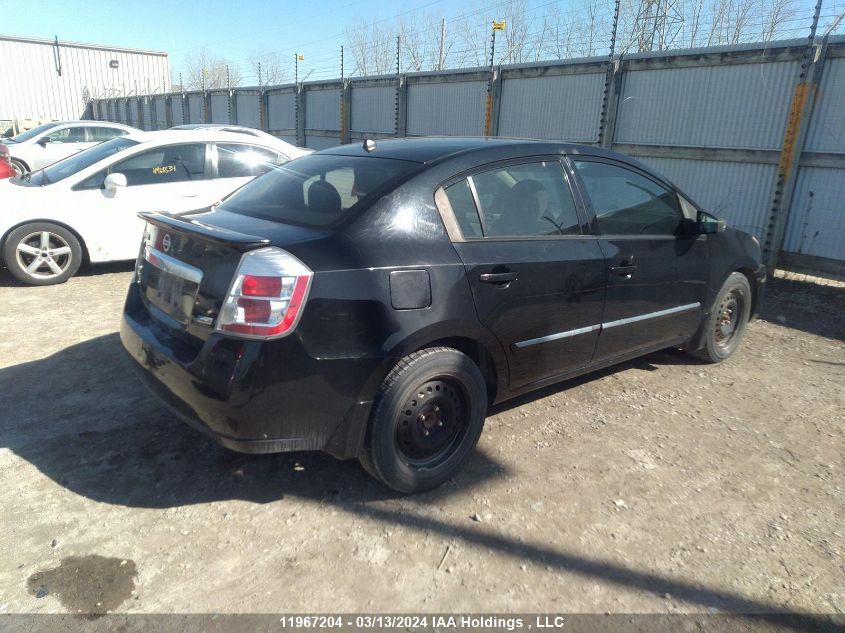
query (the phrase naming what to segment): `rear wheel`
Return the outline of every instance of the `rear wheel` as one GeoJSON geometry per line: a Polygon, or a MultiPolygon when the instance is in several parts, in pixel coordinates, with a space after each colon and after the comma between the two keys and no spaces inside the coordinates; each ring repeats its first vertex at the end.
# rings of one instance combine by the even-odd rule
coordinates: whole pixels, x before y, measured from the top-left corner
{"type": "Polygon", "coordinates": [[[711,363],[721,362],[731,356],[738,347],[749,321],[751,309],[751,289],[748,279],[742,273],[734,272],[728,278],[717,296],[708,318],[704,325],[704,344],[699,350],[691,351],[692,355],[711,363]]]}
{"type": "Polygon", "coordinates": [[[79,269],[82,258],[82,247],[72,232],[61,226],[49,223],[32,223],[20,227],[11,232],[6,239],[3,250],[4,261],[12,274],[21,281],[30,285],[49,285],[63,283],[79,269]]]}
{"type": "Polygon", "coordinates": [[[438,347],[415,352],[400,361],[384,381],[372,415],[364,452],[360,460],[367,471],[390,488],[405,493],[418,492],[436,487],[451,478],[460,468],[477,442],[483,428],[487,405],[486,383],[480,370],[468,356],[452,348],[438,347]]]}

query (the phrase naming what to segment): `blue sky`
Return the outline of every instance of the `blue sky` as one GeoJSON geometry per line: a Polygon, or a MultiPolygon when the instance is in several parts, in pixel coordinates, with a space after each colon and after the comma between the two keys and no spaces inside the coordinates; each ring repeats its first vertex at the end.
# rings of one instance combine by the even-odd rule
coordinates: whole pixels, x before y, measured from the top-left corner
{"type": "MultiPolygon", "coordinates": [[[[206,46],[212,54],[242,65],[245,83],[256,83],[246,70],[248,57],[260,49],[280,52],[285,60],[292,60],[295,52],[303,52],[306,58],[300,67],[301,77],[311,71],[313,79],[338,76],[338,48],[344,41],[344,28],[357,19],[393,23],[398,15],[410,19],[427,14],[449,18],[491,7],[491,13],[506,4],[506,0],[313,0],[309,1],[205,0],[144,0],[140,2],[112,2],[81,0],[47,0],[28,4],[25,10],[5,12],[0,32],[11,35],[51,38],[56,35],[64,40],[165,51],[169,53],[172,71],[177,72],[183,67],[185,54],[192,49],[206,46]]],[[[557,5],[566,13],[577,15],[585,0],[526,0],[532,30],[550,6],[557,5]]],[[[794,26],[803,30],[810,25],[806,16],[812,14],[813,0],[793,0],[800,15],[794,26]]],[[[823,16],[837,14],[845,8],[845,0],[824,0],[823,16]]]]}

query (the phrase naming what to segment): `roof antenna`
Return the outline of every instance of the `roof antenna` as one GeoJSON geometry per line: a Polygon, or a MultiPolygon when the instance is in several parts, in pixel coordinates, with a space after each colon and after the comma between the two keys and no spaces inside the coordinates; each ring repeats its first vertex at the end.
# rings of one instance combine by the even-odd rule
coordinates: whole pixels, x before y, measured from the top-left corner
{"type": "Polygon", "coordinates": [[[365,151],[370,152],[374,151],[376,148],[376,142],[372,139],[364,139],[362,146],[365,151]]]}

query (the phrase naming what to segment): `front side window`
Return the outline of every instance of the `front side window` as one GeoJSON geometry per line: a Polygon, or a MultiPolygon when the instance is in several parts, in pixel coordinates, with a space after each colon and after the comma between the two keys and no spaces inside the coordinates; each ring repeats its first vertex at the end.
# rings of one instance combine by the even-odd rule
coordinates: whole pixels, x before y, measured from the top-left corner
{"type": "Polygon", "coordinates": [[[529,163],[515,164],[475,174],[446,188],[445,192],[464,237],[519,237],[569,235],[577,235],[582,232],[573,198],[560,163],[554,160],[529,163]],[[481,218],[476,211],[473,188],[479,201],[481,218]]]}
{"type": "Polygon", "coordinates": [[[23,142],[31,139],[59,125],[58,121],[50,123],[46,123],[30,129],[11,138],[10,140],[15,143],[23,142]]]}
{"type": "Polygon", "coordinates": [[[132,186],[169,183],[202,180],[205,176],[205,159],[206,147],[204,143],[165,146],[145,151],[116,164],[110,169],[110,173],[120,173],[126,176],[128,186],[132,186]]]}
{"type": "Polygon", "coordinates": [[[607,163],[575,160],[575,166],[590,198],[602,233],[608,235],[677,235],[683,216],[676,194],[654,181],[629,169],[607,163]]]}
{"type": "Polygon", "coordinates": [[[303,157],[285,164],[246,184],[223,202],[219,209],[243,215],[301,226],[320,227],[336,223],[364,208],[370,203],[389,191],[405,178],[421,167],[418,163],[382,158],[316,154],[303,157]]]}
{"type": "Polygon", "coordinates": [[[278,153],[262,147],[244,144],[233,144],[221,143],[217,145],[218,151],[218,176],[221,178],[252,177],[264,174],[280,163],[278,153]]]}
{"type": "Polygon", "coordinates": [[[118,128],[102,127],[88,127],[88,137],[90,142],[102,142],[117,137],[125,135],[127,132],[118,128]]]}
{"type": "Polygon", "coordinates": [[[77,143],[86,142],[85,127],[68,127],[53,132],[47,135],[46,138],[50,143],[77,143]]]}
{"type": "MultiPolygon", "coordinates": [[[[106,158],[123,150],[138,144],[139,142],[125,138],[116,138],[82,151],[45,168],[43,172],[47,180],[47,184],[57,182],[93,165],[106,158]]],[[[98,186],[102,183],[102,178],[98,186]]]]}

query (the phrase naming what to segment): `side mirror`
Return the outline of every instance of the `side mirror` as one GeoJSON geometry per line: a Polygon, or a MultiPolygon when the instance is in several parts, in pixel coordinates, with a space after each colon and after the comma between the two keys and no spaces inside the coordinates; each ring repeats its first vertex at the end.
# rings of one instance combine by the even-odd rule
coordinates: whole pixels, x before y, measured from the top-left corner
{"type": "Polygon", "coordinates": [[[104,187],[107,191],[114,192],[119,188],[126,187],[128,183],[125,175],[121,173],[112,173],[107,175],[104,181],[104,187]]]}
{"type": "Polygon", "coordinates": [[[714,234],[725,231],[727,225],[724,219],[719,219],[712,215],[705,212],[698,212],[698,228],[700,234],[714,234]]]}
{"type": "Polygon", "coordinates": [[[47,136],[43,136],[37,140],[37,144],[43,147],[47,147],[46,146],[50,141],[48,137],[47,136]]]}

